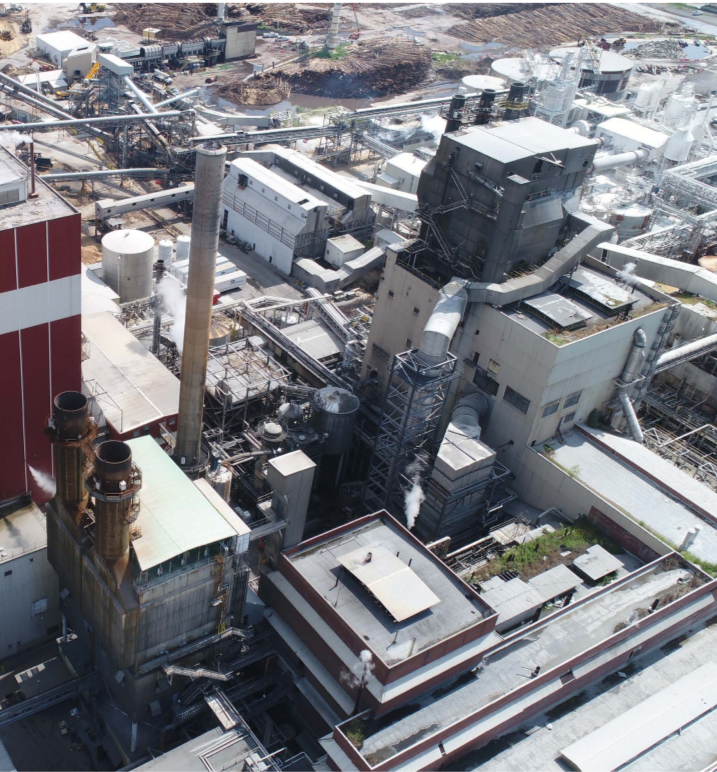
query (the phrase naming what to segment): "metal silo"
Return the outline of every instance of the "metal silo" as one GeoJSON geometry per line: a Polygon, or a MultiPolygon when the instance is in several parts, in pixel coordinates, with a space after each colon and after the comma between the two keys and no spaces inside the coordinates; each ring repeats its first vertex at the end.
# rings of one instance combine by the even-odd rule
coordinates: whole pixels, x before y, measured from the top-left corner
{"type": "Polygon", "coordinates": [[[121,303],[147,298],[152,295],[152,284],[155,242],[152,236],[141,231],[123,229],[107,233],[102,240],[103,280],[119,294],[121,303]]]}
{"type": "Polygon", "coordinates": [[[347,452],[351,446],[356,415],[359,405],[359,398],[347,390],[331,386],[315,391],[312,401],[312,409],[311,424],[318,433],[328,435],[322,451],[328,455],[341,455],[347,452]]]}

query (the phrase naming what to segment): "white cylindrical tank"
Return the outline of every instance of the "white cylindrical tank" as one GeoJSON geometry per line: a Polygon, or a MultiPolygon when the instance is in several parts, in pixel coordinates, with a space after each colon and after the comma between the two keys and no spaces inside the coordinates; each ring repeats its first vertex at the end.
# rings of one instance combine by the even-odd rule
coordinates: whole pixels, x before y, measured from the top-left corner
{"type": "Polygon", "coordinates": [[[654,210],[642,204],[635,203],[626,205],[614,207],[610,214],[609,222],[616,227],[616,231],[620,240],[623,240],[635,237],[645,232],[648,226],[650,218],[654,210]]]}
{"type": "Polygon", "coordinates": [[[121,304],[149,297],[152,293],[152,283],[155,241],[150,235],[139,230],[123,229],[107,233],[102,240],[103,280],[119,294],[121,304]]]}
{"type": "Polygon", "coordinates": [[[170,239],[159,240],[157,254],[157,259],[163,261],[166,267],[167,267],[171,264],[173,256],[173,243],[170,239]]]}
{"type": "Polygon", "coordinates": [[[215,491],[227,502],[231,499],[231,491],[232,473],[230,468],[221,464],[207,474],[207,480],[215,491]]]}
{"type": "Polygon", "coordinates": [[[665,108],[664,119],[665,124],[672,126],[681,125],[692,116],[696,108],[696,101],[694,95],[689,91],[679,93],[674,93],[670,95],[665,108]]]}
{"type": "Polygon", "coordinates": [[[502,91],[506,89],[506,83],[504,79],[499,77],[488,75],[469,75],[462,78],[462,83],[467,89],[475,91],[482,91],[486,89],[493,89],[497,91],[502,91]]]}
{"type": "Polygon", "coordinates": [[[694,141],[694,137],[692,133],[691,126],[687,125],[675,131],[669,138],[665,146],[664,155],[665,159],[677,163],[681,163],[687,160],[691,151],[694,141]]]}
{"type": "Polygon", "coordinates": [[[217,320],[212,320],[210,331],[210,337],[209,344],[210,348],[217,348],[226,345],[230,340],[231,334],[231,330],[229,326],[217,320]]]}
{"type": "Polygon", "coordinates": [[[184,260],[189,258],[191,238],[185,235],[181,235],[177,238],[176,245],[176,260],[179,261],[184,260]]]}
{"type": "Polygon", "coordinates": [[[645,83],[640,85],[634,104],[635,107],[643,111],[651,110],[656,106],[659,101],[661,87],[659,83],[645,83]]]}

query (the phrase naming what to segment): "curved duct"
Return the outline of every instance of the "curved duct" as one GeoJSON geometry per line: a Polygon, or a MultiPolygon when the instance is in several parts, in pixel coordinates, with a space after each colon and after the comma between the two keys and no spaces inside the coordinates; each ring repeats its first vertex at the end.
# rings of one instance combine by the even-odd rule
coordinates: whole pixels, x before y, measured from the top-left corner
{"type": "Polygon", "coordinates": [[[647,342],[646,336],[642,328],[637,328],[633,335],[633,345],[620,378],[623,384],[619,387],[618,397],[632,437],[637,442],[642,444],[644,440],[642,431],[632,403],[628,394],[630,387],[637,377],[641,363],[644,357],[644,352],[647,342]]]}
{"type": "Polygon", "coordinates": [[[464,396],[455,403],[451,416],[451,424],[467,436],[475,439],[479,439],[481,434],[481,428],[479,424],[479,420],[487,416],[490,410],[490,403],[489,398],[485,395],[477,392],[464,396]]]}
{"type": "Polygon", "coordinates": [[[592,174],[645,160],[648,156],[648,152],[644,150],[636,150],[612,155],[608,154],[595,157],[592,165],[589,171],[592,174]]]}
{"type": "Polygon", "coordinates": [[[428,365],[437,365],[444,361],[448,353],[451,341],[461,320],[468,301],[468,296],[465,288],[466,282],[460,279],[454,279],[440,290],[438,301],[423,331],[418,352],[419,359],[428,365]]]}

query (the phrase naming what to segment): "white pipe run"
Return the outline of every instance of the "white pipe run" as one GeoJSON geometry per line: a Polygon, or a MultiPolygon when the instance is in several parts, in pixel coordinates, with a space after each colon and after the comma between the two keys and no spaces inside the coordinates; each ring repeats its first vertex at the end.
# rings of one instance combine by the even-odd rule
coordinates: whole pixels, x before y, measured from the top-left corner
{"type": "Polygon", "coordinates": [[[637,328],[633,334],[633,344],[621,376],[622,385],[619,389],[618,397],[632,437],[637,442],[642,444],[645,439],[632,403],[628,394],[630,388],[637,378],[641,362],[642,362],[647,341],[646,335],[642,328],[637,328]]]}
{"type": "Polygon", "coordinates": [[[657,368],[662,369],[674,362],[682,358],[686,355],[692,358],[700,354],[703,350],[717,346],[717,334],[713,334],[690,342],[684,345],[673,348],[662,354],[657,360],[657,368]]]}
{"type": "Polygon", "coordinates": [[[596,173],[645,160],[648,156],[648,152],[644,150],[638,150],[612,155],[606,154],[595,157],[589,173],[596,173]]]}
{"type": "Polygon", "coordinates": [[[129,89],[136,95],[147,111],[153,114],[157,114],[158,112],[157,108],[149,100],[146,94],[139,89],[129,76],[124,76],[123,80],[129,89]]]}
{"type": "Polygon", "coordinates": [[[179,94],[161,102],[155,104],[154,107],[157,109],[166,106],[184,98],[192,96],[198,93],[200,89],[196,88],[180,94],[179,94]]]}
{"type": "Polygon", "coordinates": [[[448,353],[451,341],[460,323],[468,301],[468,297],[464,281],[454,279],[440,290],[438,301],[423,331],[417,356],[427,365],[437,365],[444,361],[448,353]]]}

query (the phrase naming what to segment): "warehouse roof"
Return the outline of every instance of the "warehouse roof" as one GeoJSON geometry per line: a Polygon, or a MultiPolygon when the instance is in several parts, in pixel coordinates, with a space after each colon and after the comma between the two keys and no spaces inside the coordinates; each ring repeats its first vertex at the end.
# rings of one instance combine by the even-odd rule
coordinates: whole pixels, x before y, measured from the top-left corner
{"type": "Polygon", "coordinates": [[[108,311],[82,317],[82,330],[89,342],[89,358],[81,364],[84,381],[94,381],[99,389],[105,396],[98,401],[107,421],[119,435],[177,414],[179,402],[179,380],[166,368],[108,311]]]}
{"type": "Polygon", "coordinates": [[[51,87],[56,89],[67,88],[67,84],[66,75],[62,69],[47,71],[40,71],[18,76],[18,81],[25,86],[36,89],[39,84],[49,83],[51,87]]]}
{"type": "Polygon", "coordinates": [[[139,493],[140,509],[138,523],[142,535],[131,543],[141,570],[146,571],[185,552],[238,535],[236,530],[222,515],[163,450],[152,437],[146,436],[126,442],[132,450],[133,460],[142,471],[142,486],[139,493]]]}
{"type": "MultiPolygon", "coordinates": [[[[272,170],[266,168],[249,157],[240,157],[232,161],[230,170],[231,180],[235,186],[239,173],[244,174],[250,178],[248,187],[242,188],[238,186],[236,190],[225,179],[225,199],[228,194],[239,195],[253,191],[267,203],[271,203],[268,197],[274,193],[305,209],[312,209],[323,204],[318,199],[287,180],[272,170]],[[265,192],[267,188],[271,189],[269,193],[265,192]]],[[[291,215],[281,208],[285,215],[291,215]]]]}
{"type": "Polygon", "coordinates": [[[76,49],[86,48],[93,50],[97,47],[87,40],[68,30],[60,30],[60,31],[42,34],[36,36],[36,41],[63,54],[68,53],[76,49]]]}
{"type": "Polygon", "coordinates": [[[573,564],[580,572],[586,576],[592,581],[598,581],[621,568],[623,564],[600,545],[593,545],[587,549],[586,553],[574,559],[573,564]]]}

